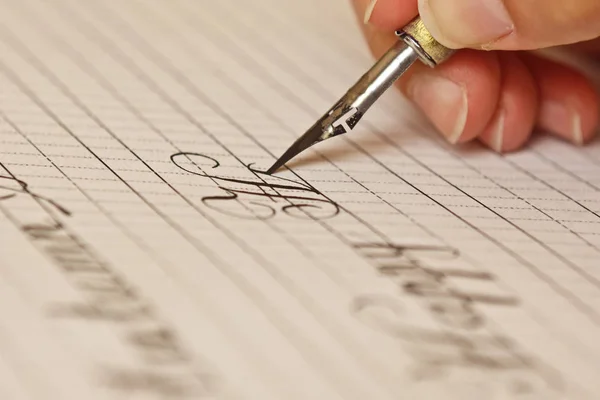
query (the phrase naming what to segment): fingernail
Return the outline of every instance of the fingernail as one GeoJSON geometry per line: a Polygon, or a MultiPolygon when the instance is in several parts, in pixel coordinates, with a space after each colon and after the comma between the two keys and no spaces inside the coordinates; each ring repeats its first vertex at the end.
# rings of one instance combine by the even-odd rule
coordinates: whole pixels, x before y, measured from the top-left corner
{"type": "Polygon", "coordinates": [[[450,143],[455,144],[459,141],[463,133],[466,124],[468,112],[468,103],[466,90],[460,85],[448,79],[427,73],[413,75],[410,80],[407,87],[407,94],[422,110],[440,132],[447,138],[450,143]]]}
{"type": "Polygon", "coordinates": [[[365,12],[364,19],[364,24],[368,24],[371,18],[372,14],[374,10],[378,0],[370,0],[370,2],[365,12]]]}
{"type": "Polygon", "coordinates": [[[572,120],[572,124],[573,140],[575,144],[580,145],[578,146],[584,145],[584,138],[582,122],[581,117],[578,113],[574,113],[572,120]]]}
{"type": "Polygon", "coordinates": [[[559,102],[547,101],[542,104],[540,112],[540,124],[543,129],[553,132],[578,145],[584,145],[584,135],[581,117],[578,113],[559,102]]]}
{"type": "Polygon", "coordinates": [[[484,47],[508,35],[514,31],[514,24],[502,0],[419,0],[420,11],[422,19],[434,37],[442,43],[452,47],[484,47]]]}
{"type": "Polygon", "coordinates": [[[504,140],[505,120],[505,113],[502,109],[499,113],[496,118],[496,120],[491,128],[491,132],[490,145],[493,150],[498,153],[503,153],[504,140]]]}

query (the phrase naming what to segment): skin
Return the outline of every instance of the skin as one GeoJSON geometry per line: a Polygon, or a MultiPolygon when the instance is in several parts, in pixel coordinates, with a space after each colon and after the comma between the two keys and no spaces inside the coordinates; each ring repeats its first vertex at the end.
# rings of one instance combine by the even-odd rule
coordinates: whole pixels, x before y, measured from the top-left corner
{"type": "Polygon", "coordinates": [[[419,13],[434,37],[448,47],[460,49],[450,60],[433,70],[417,63],[397,84],[401,91],[419,107],[437,129],[453,144],[478,140],[497,152],[510,152],[522,148],[536,129],[555,135],[576,145],[588,143],[598,131],[600,120],[600,97],[591,80],[574,68],[542,56],[532,50],[554,48],[571,51],[581,57],[600,60],[600,0],[393,0],[352,0],[370,49],[375,57],[380,57],[397,39],[392,32],[408,23],[419,13]],[[486,12],[493,8],[495,13],[486,12]]]}

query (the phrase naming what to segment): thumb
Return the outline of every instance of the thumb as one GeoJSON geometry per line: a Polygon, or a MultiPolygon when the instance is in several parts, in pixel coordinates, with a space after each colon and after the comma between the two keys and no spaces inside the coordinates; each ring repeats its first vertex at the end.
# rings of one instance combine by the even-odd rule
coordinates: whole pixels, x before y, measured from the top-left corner
{"type": "Polygon", "coordinates": [[[419,0],[419,11],[424,22],[434,37],[444,45],[454,48],[481,48],[489,50],[531,50],[575,43],[600,37],[600,0],[419,0]]]}

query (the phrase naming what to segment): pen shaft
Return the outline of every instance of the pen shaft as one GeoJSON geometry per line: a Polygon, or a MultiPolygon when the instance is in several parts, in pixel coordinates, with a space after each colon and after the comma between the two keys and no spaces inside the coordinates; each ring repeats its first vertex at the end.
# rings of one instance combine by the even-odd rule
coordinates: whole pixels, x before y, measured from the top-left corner
{"type": "Polygon", "coordinates": [[[402,41],[397,41],[374,65],[348,92],[345,97],[346,102],[352,102],[351,107],[358,109],[361,113],[365,113],[412,65],[419,59],[417,52],[412,48],[402,41]]]}
{"type": "Polygon", "coordinates": [[[402,30],[395,33],[401,38],[352,86],[338,102],[286,150],[284,154],[267,170],[268,175],[274,172],[301,152],[318,143],[336,136],[346,134],[353,130],[365,114],[382,95],[418,60],[431,67],[435,67],[449,58],[456,51],[445,47],[435,40],[424,25],[422,21],[418,16],[402,30]]]}
{"type": "Polygon", "coordinates": [[[401,76],[419,59],[418,53],[403,41],[397,41],[346,93],[325,115],[313,128],[322,133],[312,138],[313,142],[319,142],[341,134],[347,133],[353,129],[364,115],[375,103],[393,84],[401,76]]]}
{"type": "Polygon", "coordinates": [[[266,173],[271,174],[297,154],[318,143],[333,137],[347,133],[353,129],[368,110],[410,66],[420,58],[417,51],[403,41],[399,40],[355,84],[345,94],[336,104],[284,153],[266,173]]]}

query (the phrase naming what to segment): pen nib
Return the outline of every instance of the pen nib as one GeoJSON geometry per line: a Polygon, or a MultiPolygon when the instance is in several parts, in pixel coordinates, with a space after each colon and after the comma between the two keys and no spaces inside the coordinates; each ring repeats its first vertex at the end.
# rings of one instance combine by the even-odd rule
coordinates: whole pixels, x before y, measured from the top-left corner
{"type": "Polygon", "coordinates": [[[267,170],[267,174],[271,175],[293,158],[310,147],[320,142],[348,132],[354,128],[362,116],[358,109],[352,108],[350,98],[344,98],[339,102],[325,115],[316,122],[305,134],[295,141],[281,157],[267,170]]]}

